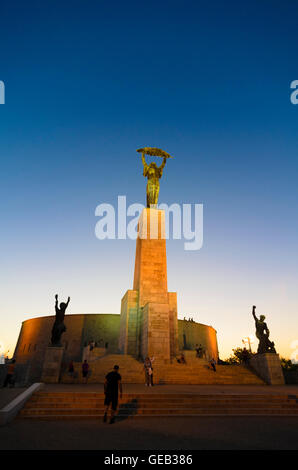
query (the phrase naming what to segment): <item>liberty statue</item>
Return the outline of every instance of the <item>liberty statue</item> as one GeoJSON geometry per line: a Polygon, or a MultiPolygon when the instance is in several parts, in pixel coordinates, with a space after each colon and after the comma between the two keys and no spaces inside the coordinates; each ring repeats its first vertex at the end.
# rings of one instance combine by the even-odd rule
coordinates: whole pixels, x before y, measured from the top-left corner
{"type": "Polygon", "coordinates": [[[143,176],[148,178],[146,192],[147,196],[146,198],[147,208],[158,205],[158,200],[160,185],[159,180],[162,176],[165,165],[168,158],[172,158],[168,153],[160,149],[154,148],[147,147],[136,150],[137,152],[142,153],[143,171],[143,176]],[[149,165],[146,163],[145,154],[152,156],[158,156],[163,158],[162,164],[158,167],[156,163],[152,161],[149,165]]]}

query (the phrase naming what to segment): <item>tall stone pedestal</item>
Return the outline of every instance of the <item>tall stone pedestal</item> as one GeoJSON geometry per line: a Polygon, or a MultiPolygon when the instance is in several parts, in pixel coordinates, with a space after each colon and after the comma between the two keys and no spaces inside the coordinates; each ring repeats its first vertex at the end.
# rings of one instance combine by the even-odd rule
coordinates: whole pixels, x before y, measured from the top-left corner
{"type": "Polygon", "coordinates": [[[250,365],[255,371],[267,384],[272,385],[282,385],[285,383],[280,361],[279,355],[274,353],[264,353],[262,354],[257,354],[253,356],[250,360],[250,365]]]}
{"type": "Polygon", "coordinates": [[[136,243],[136,251],[133,290],[128,290],[122,299],[121,308],[119,350],[125,354],[129,354],[139,357],[153,356],[157,359],[168,360],[177,354],[178,344],[177,298],[176,293],[167,292],[167,272],[165,226],[165,212],[157,209],[144,209],[139,219],[138,236],[136,243]]]}
{"type": "Polygon", "coordinates": [[[57,383],[59,382],[61,366],[63,357],[64,349],[63,347],[53,347],[47,347],[44,361],[42,374],[41,381],[45,383],[57,383]]]}

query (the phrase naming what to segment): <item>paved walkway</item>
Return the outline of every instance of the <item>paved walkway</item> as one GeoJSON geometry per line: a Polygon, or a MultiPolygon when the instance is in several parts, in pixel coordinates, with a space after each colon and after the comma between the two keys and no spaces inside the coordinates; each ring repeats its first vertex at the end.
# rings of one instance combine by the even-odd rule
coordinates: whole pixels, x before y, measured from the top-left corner
{"type": "MultiPolygon", "coordinates": [[[[199,394],[256,394],[254,395],[263,394],[298,395],[298,385],[273,386],[261,385],[157,385],[153,387],[147,387],[141,384],[123,384],[123,393],[152,394],[177,394],[177,393],[198,395],[199,394]]],[[[104,389],[102,384],[46,384],[43,389],[43,391],[64,392],[84,392],[82,391],[93,392],[93,391],[103,393],[104,389]]]]}
{"type": "Polygon", "coordinates": [[[272,449],[298,450],[298,417],[250,417],[200,417],[158,418],[123,420],[112,425],[103,423],[102,419],[90,421],[81,420],[75,421],[50,421],[17,419],[5,426],[0,428],[0,450],[60,450],[110,450],[107,455],[118,450],[159,450],[163,452],[167,450],[201,450],[272,449]]]}

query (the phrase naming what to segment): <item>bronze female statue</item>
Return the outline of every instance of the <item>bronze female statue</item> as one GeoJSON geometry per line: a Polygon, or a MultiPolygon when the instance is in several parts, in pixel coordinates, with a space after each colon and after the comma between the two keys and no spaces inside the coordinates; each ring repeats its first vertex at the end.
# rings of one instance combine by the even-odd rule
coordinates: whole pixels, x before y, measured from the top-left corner
{"type": "Polygon", "coordinates": [[[160,149],[147,147],[147,148],[138,149],[137,152],[142,153],[142,160],[144,168],[143,172],[143,176],[147,177],[148,181],[146,190],[147,196],[147,208],[150,208],[152,206],[156,206],[158,202],[159,190],[160,186],[159,179],[161,178],[166,162],[167,158],[172,158],[169,154],[164,151],[160,149]],[[149,165],[146,163],[145,156],[145,155],[158,156],[163,158],[162,164],[158,167],[155,162],[150,163],[149,165]]]}

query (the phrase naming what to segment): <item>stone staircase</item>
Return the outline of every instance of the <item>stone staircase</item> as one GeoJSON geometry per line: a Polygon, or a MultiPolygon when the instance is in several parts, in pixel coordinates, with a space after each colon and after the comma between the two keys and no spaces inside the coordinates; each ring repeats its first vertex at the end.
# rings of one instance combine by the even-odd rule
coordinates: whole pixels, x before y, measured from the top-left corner
{"type": "MultiPolygon", "coordinates": [[[[124,394],[119,403],[119,408],[117,414],[118,421],[130,418],[150,417],[199,416],[244,416],[248,415],[293,416],[298,416],[298,397],[293,395],[269,394],[212,394],[199,395],[175,393],[162,394],[138,393],[124,394]]],[[[30,419],[102,419],[104,411],[104,394],[97,392],[36,392],[20,412],[19,417],[30,419]]]]}
{"type": "Polygon", "coordinates": [[[86,346],[85,348],[84,346],[82,360],[87,359],[88,362],[93,362],[103,357],[107,354],[107,350],[106,348],[96,347],[90,350],[89,346],[86,346]]]}
{"type": "MultiPolygon", "coordinates": [[[[194,351],[184,351],[186,364],[180,364],[175,360],[170,363],[166,363],[157,359],[153,362],[154,384],[223,384],[227,385],[232,384],[236,385],[247,384],[263,385],[265,383],[249,369],[241,365],[218,365],[215,372],[211,369],[206,360],[197,358],[194,351]]],[[[143,363],[136,360],[132,355],[110,354],[103,356],[96,356],[96,350],[93,357],[89,359],[90,373],[87,383],[103,383],[106,375],[112,369],[115,364],[119,365],[123,383],[145,383],[143,363]]],[[[74,363],[76,374],[75,378],[70,377],[67,372],[64,372],[61,378],[61,383],[82,383],[86,381],[82,376],[82,363],[74,363]]]]}
{"type": "MultiPolygon", "coordinates": [[[[119,372],[121,375],[124,383],[144,383],[144,371],[143,364],[139,362],[133,357],[129,355],[114,354],[110,354],[102,357],[93,358],[88,361],[90,367],[89,372],[88,383],[104,383],[105,377],[113,368],[117,364],[120,368],[119,372]]],[[[82,376],[82,363],[77,361],[74,365],[75,373],[76,373],[75,378],[70,377],[66,370],[62,376],[60,382],[63,383],[83,383],[86,381],[82,376]]]]}

